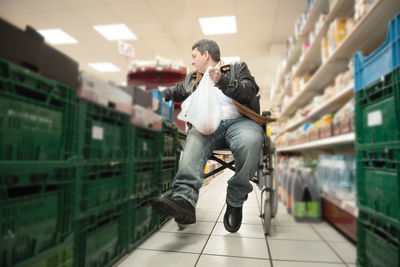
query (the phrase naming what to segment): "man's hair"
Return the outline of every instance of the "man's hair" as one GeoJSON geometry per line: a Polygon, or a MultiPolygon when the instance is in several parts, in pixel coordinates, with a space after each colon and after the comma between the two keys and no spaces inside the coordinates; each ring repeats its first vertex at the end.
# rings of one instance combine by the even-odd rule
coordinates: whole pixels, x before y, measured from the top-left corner
{"type": "Polygon", "coordinates": [[[208,52],[213,60],[217,62],[221,61],[220,60],[220,52],[218,44],[214,41],[209,39],[202,39],[198,41],[192,46],[192,50],[194,50],[196,47],[202,56],[206,50],[208,52]]]}

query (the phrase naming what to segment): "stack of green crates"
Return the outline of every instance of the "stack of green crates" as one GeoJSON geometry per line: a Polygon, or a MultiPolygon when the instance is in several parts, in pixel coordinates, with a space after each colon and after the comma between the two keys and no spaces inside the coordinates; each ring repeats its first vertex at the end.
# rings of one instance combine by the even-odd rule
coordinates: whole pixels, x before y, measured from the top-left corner
{"type": "Polygon", "coordinates": [[[135,248],[147,237],[152,233],[159,228],[159,218],[152,208],[152,201],[156,196],[160,194],[159,185],[159,180],[161,153],[161,140],[162,136],[161,132],[154,131],[133,125],[129,125],[129,135],[128,139],[129,143],[129,153],[128,157],[131,162],[131,175],[129,179],[129,193],[130,199],[128,205],[129,245],[129,249],[135,248]]]}
{"type": "Polygon", "coordinates": [[[400,266],[400,260],[400,139],[400,68],[397,68],[377,81],[356,92],[356,138],[357,160],[357,197],[359,209],[358,228],[357,261],[359,266],[400,266]]]}
{"type": "Polygon", "coordinates": [[[74,231],[75,235],[74,262],[75,266],[109,266],[116,262],[128,250],[128,242],[125,237],[128,230],[127,225],[128,202],[130,198],[129,186],[132,175],[132,163],[129,159],[129,149],[128,144],[130,121],[130,116],[121,112],[80,99],[77,100],[78,108],[78,120],[77,127],[78,131],[77,154],[79,160],[76,166],[76,173],[74,195],[74,231]]]}
{"type": "Polygon", "coordinates": [[[75,90],[65,85],[28,71],[8,61],[0,59],[0,179],[1,241],[0,266],[73,266],[73,243],[74,236],[72,227],[73,207],[73,193],[76,171],[74,167],[76,162],[76,99],[75,90]]]}
{"type": "Polygon", "coordinates": [[[163,119],[162,130],[163,133],[162,146],[163,147],[162,154],[160,179],[159,186],[162,194],[172,189],[172,182],[175,176],[177,169],[177,163],[178,141],[178,135],[177,126],[172,122],[163,119]]]}

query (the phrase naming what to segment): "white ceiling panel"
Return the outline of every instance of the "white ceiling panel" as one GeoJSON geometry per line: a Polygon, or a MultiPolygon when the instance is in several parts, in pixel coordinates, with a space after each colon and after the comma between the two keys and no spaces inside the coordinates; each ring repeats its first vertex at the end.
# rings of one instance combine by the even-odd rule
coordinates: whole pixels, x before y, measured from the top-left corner
{"type": "Polygon", "coordinates": [[[24,29],[28,24],[37,29],[52,28],[60,28],[78,40],[79,44],[71,45],[57,45],[56,48],[78,61],[82,70],[86,70],[105,80],[112,80],[118,84],[126,80],[127,59],[118,54],[117,42],[110,42],[105,39],[93,29],[93,25],[120,23],[126,24],[137,36],[137,40],[128,42],[134,45],[137,60],[153,60],[157,54],[164,58],[175,60],[180,59],[190,68],[191,64],[191,46],[198,40],[204,38],[210,38],[215,40],[219,43],[222,56],[238,56],[243,60],[247,62],[252,73],[256,78],[265,96],[275,77],[276,66],[281,62],[282,56],[287,38],[294,33],[294,22],[305,9],[305,0],[191,0],[56,0],[0,0],[0,16],[10,22],[24,29]],[[199,17],[226,16],[231,15],[236,16],[237,34],[203,36],[198,21],[199,17]],[[103,61],[111,62],[122,70],[118,73],[103,73],[97,72],[89,67],[87,63],[103,61]]]}

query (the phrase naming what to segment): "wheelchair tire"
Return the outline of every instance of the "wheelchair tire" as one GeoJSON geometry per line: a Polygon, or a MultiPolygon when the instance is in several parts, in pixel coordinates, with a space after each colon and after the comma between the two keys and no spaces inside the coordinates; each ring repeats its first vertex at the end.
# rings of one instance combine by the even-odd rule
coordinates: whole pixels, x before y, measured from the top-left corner
{"type": "Polygon", "coordinates": [[[268,192],[267,192],[265,201],[264,202],[264,224],[263,222],[264,231],[265,235],[268,235],[270,230],[271,224],[272,213],[271,206],[272,208],[271,198],[271,194],[268,192]]]}

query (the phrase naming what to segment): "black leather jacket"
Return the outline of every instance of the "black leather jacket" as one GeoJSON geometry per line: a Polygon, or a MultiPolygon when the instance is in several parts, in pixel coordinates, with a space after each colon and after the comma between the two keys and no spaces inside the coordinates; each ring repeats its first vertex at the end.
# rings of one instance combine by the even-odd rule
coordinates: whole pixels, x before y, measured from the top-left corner
{"type": "MultiPolygon", "coordinates": [[[[260,112],[259,96],[257,96],[259,88],[249,70],[246,63],[242,62],[239,62],[225,65],[220,68],[221,72],[221,76],[220,80],[216,85],[225,95],[233,99],[256,112],[259,114],[260,112]]],[[[191,90],[196,78],[196,72],[192,72],[186,77],[185,81],[179,83],[172,87],[168,88],[163,91],[163,95],[166,101],[172,100],[176,102],[182,102],[191,94],[191,90]]],[[[194,88],[195,89],[197,87],[198,83],[194,88]]]]}

